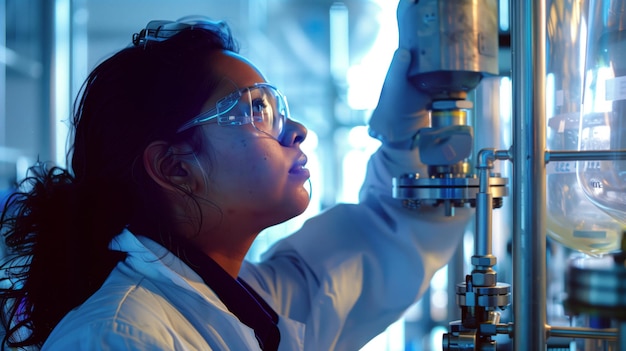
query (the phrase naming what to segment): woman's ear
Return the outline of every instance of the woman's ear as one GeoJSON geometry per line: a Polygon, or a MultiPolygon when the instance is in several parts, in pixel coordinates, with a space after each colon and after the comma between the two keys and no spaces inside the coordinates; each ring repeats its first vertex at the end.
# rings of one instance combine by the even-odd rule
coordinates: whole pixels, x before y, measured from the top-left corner
{"type": "Polygon", "coordinates": [[[183,147],[173,145],[164,141],[154,141],[147,146],[143,154],[143,164],[148,174],[158,185],[167,190],[174,191],[180,191],[181,187],[191,192],[195,184],[193,170],[189,162],[189,156],[192,152],[188,150],[183,150],[183,147]]]}

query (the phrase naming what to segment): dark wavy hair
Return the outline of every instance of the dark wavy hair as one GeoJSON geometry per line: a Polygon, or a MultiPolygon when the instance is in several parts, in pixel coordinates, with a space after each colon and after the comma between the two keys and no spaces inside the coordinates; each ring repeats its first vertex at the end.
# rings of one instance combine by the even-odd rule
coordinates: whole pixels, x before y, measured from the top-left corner
{"type": "Polygon", "coordinates": [[[68,156],[72,166],[68,170],[39,163],[30,169],[29,175],[9,199],[0,216],[0,232],[5,239],[8,254],[1,266],[0,287],[0,320],[5,330],[2,348],[41,346],[64,315],[82,303],[99,288],[116,264],[125,258],[125,254],[108,249],[109,242],[126,227],[137,227],[147,232],[171,233],[172,221],[155,183],[148,177],[140,157],[149,143],[156,140],[164,140],[174,143],[187,140],[196,149],[203,147],[197,127],[177,134],[179,126],[199,113],[222,77],[212,69],[211,54],[222,50],[238,52],[238,48],[227,25],[221,22],[208,27],[186,29],[164,41],[149,41],[124,48],[100,64],[89,74],[76,101],[72,126],[73,143],[68,156]]]}

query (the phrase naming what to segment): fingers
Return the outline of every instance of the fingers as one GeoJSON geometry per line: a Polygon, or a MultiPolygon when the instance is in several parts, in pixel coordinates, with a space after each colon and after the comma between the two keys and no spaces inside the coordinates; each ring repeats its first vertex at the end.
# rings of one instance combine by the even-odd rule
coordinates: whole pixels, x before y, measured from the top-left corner
{"type": "Polygon", "coordinates": [[[412,115],[416,110],[421,110],[430,102],[430,98],[422,92],[417,89],[410,81],[408,75],[411,64],[411,53],[408,49],[399,48],[395,52],[388,70],[381,92],[379,103],[379,107],[385,110],[393,111],[397,115],[412,115]]]}
{"type": "Polygon", "coordinates": [[[401,0],[398,5],[396,14],[399,33],[399,47],[412,48],[417,43],[413,43],[416,39],[418,23],[417,19],[419,15],[420,8],[417,4],[420,0],[401,0]]]}
{"type": "Polygon", "coordinates": [[[409,50],[402,48],[398,48],[395,52],[391,62],[389,72],[396,76],[401,76],[406,77],[407,72],[411,62],[411,54],[409,50]]]}
{"type": "Polygon", "coordinates": [[[407,75],[411,61],[411,54],[409,50],[400,48],[395,51],[395,52],[388,70],[383,87],[382,94],[390,94],[394,95],[404,93],[407,87],[407,75]]]}
{"type": "MultiPolygon", "coordinates": [[[[411,63],[411,51],[399,47],[394,54],[385,79],[378,104],[369,121],[371,135],[390,145],[395,145],[401,142],[409,141],[419,129],[425,126],[428,121],[428,114],[423,112],[430,101],[430,97],[417,90],[408,79],[408,74],[411,63]]],[[[406,149],[410,146],[402,144],[406,149]]]]}
{"type": "Polygon", "coordinates": [[[398,18],[400,18],[400,15],[404,13],[412,6],[416,4],[419,0],[400,0],[398,4],[397,11],[396,15],[397,13],[398,18]]]}

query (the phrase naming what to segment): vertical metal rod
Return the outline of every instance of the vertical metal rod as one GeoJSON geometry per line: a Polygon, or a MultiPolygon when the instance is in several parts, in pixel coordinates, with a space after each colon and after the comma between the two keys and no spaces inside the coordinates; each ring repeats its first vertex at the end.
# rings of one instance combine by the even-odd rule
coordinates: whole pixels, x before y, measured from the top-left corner
{"type": "Polygon", "coordinates": [[[56,152],[55,149],[55,113],[56,103],[54,86],[55,82],[55,34],[55,5],[56,1],[41,1],[41,30],[40,34],[42,55],[41,56],[43,71],[41,89],[41,99],[42,110],[41,119],[38,124],[40,126],[38,139],[40,143],[41,150],[38,156],[41,160],[54,160],[56,152]]]}
{"type": "Polygon", "coordinates": [[[51,111],[50,129],[52,134],[52,140],[51,147],[53,158],[56,164],[62,167],[67,167],[66,163],[67,141],[69,130],[67,126],[64,122],[71,116],[71,108],[72,102],[70,85],[72,81],[71,70],[71,49],[72,35],[71,31],[72,23],[72,0],[54,0],[53,38],[54,42],[52,62],[53,63],[52,74],[52,91],[53,105],[51,111]]]}
{"type": "MultiPolygon", "coordinates": [[[[478,256],[492,256],[492,214],[493,210],[491,193],[488,191],[486,192],[481,192],[476,195],[476,237],[474,254],[478,256]]],[[[483,173],[487,173],[489,170],[479,170],[483,173]]],[[[485,177],[486,181],[488,181],[489,177],[485,177]]],[[[483,179],[481,176],[481,183],[483,179]]]]}
{"type": "Polygon", "coordinates": [[[479,177],[479,192],[476,196],[476,237],[474,254],[478,256],[491,256],[492,252],[492,216],[493,210],[492,197],[489,184],[490,172],[493,167],[493,155],[496,151],[492,149],[484,149],[479,152],[477,166],[479,177]]]}
{"type": "Polygon", "coordinates": [[[545,196],[545,165],[544,156],[546,140],[545,121],[545,0],[512,0],[511,18],[513,104],[513,200],[514,204],[513,267],[514,346],[514,350],[546,350],[546,289],[545,196]]]}

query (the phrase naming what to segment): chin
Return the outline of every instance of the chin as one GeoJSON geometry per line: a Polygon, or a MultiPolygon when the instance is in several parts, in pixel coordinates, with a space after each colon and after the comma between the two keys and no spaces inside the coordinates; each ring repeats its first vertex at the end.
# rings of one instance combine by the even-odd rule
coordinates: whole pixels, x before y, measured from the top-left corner
{"type": "Polygon", "coordinates": [[[286,217],[282,222],[289,220],[302,214],[308,207],[310,200],[307,193],[307,197],[300,200],[292,202],[285,207],[285,211],[286,217]]]}
{"type": "Polygon", "coordinates": [[[275,218],[274,220],[268,223],[266,223],[264,229],[266,229],[270,227],[282,224],[298,216],[304,212],[304,210],[296,212],[293,211],[293,210],[289,212],[291,213],[285,213],[284,216],[275,218]]]}
{"type": "Polygon", "coordinates": [[[265,213],[265,218],[271,218],[272,225],[280,224],[300,215],[307,209],[310,203],[309,193],[303,188],[301,188],[296,192],[289,195],[286,200],[283,196],[283,200],[275,199],[277,202],[272,205],[266,202],[262,212],[265,213]]]}
{"type": "Polygon", "coordinates": [[[294,209],[298,211],[300,211],[296,214],[299,215],[303,213],[308,207],[310,203],[311,197],[311,196],[303,187],[300,192],[297,197],[296,196],[297,201],[294,205],[294,209]]]}
{"type": "Polygon", "coordinates": [[[299,203],[295,203],[291,206],[289,207],[288,212],[289,219],[293,218],[300,215],[305,212],[305,211],[308,207],[309,203],[308,197],[306,202],[299,203]]]}

